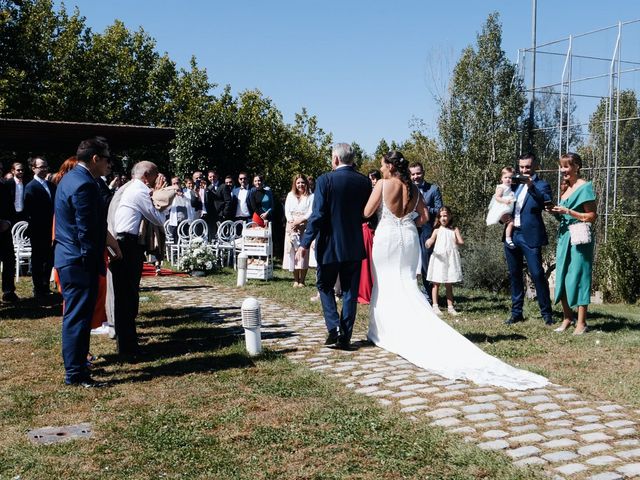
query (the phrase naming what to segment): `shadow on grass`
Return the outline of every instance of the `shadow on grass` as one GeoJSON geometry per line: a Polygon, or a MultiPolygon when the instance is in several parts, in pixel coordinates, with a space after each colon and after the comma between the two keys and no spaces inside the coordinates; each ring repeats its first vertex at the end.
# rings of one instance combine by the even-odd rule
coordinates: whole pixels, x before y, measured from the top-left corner
{"type": "Polygon", "coordinates": [[[490,335],[483,333],[468,333],[464,335],[470,342],[476,343],[494,343],[502,341],[517,341],[528,340],[528,337],[520,334],[504,334],[490,335]]]}
{"type": "Polygon", "coordinates": [[[167,290],[173,291],[196,290],[210,289],[211,287],[210,285],[203,284],[199,285],[179,285],[165,286],[161,285],[141,286],[140,288],[140,292],[149,292],[167,290]]]}
{"type": "MultiPolygon", "coordinates": [[[[137,325],[141,340],[150,339],[148,343],[141,342],[141,353],[136,362],[143,366],[140,370],[116,379],[113,383],[148,381],[159,376],[173,377],[202,372],[209,372],[233,368],[243,368],[253,366],[253,361],[245,355],[235,353],[221,354],[217,351],[230,347],[242,340],[244,330],[239,324],[239,309],[235,307],[220,308],[204,307],[195,307],[175,308],[170,307],[143,312],[137,325]],[[234,322],[234,324],[225,324],[225,322],[234,322]]],[[[295,335],[293,331],[275,325],[276,331],[271,327],[261,335],[265,338],[286,338],[295,335]]],[[[119,363],[122,359],[116,354],[108,354],[103,356],[108,363],[119,363]]],[[[287,352],[283,350],[276,353],[281,355],[287,352]]]]}
{"type": "Polygon", "coordinates": [[[624,317],[610,314],[590,311],[586,322],[592,327],[602,331],[611,333],[623,330],[640,330],[640,323],[624,317]]]}
{"type": "Polygon", "coordinates": [[[45,299],[23,298],[14,304],[3,304],[0,307],[0,318],[7,320],[27,320],[40,319],[50,317],[62,317],[62,297],[58,294],[54,294],[45,299]]]}

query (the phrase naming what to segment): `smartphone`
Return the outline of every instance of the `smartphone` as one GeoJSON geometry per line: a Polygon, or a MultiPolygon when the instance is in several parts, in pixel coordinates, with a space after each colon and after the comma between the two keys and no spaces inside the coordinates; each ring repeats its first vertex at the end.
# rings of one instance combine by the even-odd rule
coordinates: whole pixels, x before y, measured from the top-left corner
{"type": "Polygon", "coordinates": [[[552,200],[546,200],[544,203],[544,208],[547,210],[551,210],[554,206],[554,204],[552,200]]]}
{"type": "Polygon", "coordinates": [[[108,255],[111,257],[109,258],[114,258],[116,257],[116,253],[114,249],[110,246],[108,244],[106,248],[108,253],[108,255]]]}

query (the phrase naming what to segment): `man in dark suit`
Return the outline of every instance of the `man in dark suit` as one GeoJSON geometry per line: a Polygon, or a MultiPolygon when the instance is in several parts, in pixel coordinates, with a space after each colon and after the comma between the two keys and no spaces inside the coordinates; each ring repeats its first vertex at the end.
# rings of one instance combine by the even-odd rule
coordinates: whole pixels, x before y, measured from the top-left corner
{"type": "MultiPolygon", "coordinates": [[[[528,270],[535,285],[537,299],[543,319],[547,325],[553,324],[552,311],[548,282],[542,264],[542,246],[549,244],[542,215],[546,202],[550,202],[552,197],[550,185],[536,174],[537,162],[534,154],[524,154],[518,160],[520,174],[524,176],[524,182],[514,185],[516,201],[513,214],[514,227],[513,234],[513,248],[505,243],[504,250],[510,277],[512,302],[511,315],[504,323],[511,324],[524,320],[523,315],[523,308],[525,292],[523,277],[523,264],[526,260],[528,270]]],[[[508,214],[503,217],[503,222],[510,220],[508,214]]]]}
{"type": "Polygon", "coordinates": [[[355,171],[353,166],[354,152],[349,144],[341,143],[335,145],[332,150],[332,163],[333,171],[320,176],[316,183],[312,212],[296,255],[301,258],[307,255],[312,241],[316,238],[317,276],[317,283],[328,333],[325,345],[337,344],[338,348],[349,349],[356,312],[361,262],[365,257],[365,253],[362,232],[363,210],[371,192],[371,183],[367,177],[355,171]],[[339,276],[343,292],[343,308],[339,316],[334,293],[334,286],[339,276]]]}
{"type": "Polygon", "coordinates": [[[421,163],[415,162],[409,166],[412,181],[418,188],[429,213],[429,221],[418,227],[420,241],[421,255],[421,277],[427,299],[431,305],[432,301],[432,284],[427,280],[428,266],[433,248],[426,248],[426,242],[431,236],[433,232],[433,227],[439,212],[443,205],[441,192],[436,184],[425,181],[424,176],[424,169],[421,163]]]}
{"type": "Polygon", "coordinates": [[[30,238],[32,250],[31,263],[34,296],[38,298],[45,297],[50,294],[49,285],[53,261],[52,233],[53,217],[53,209],[56,187],[52,182],[45,180],[48,173],[48,163],[44,158],[37,156],[29,158],[28,162],[34,174],[34,178],[26,185],[24,195],[24,208],[26,220],[29,224],[27,234],[30,238]]]}
{"type": "MultiPolygon", "coordinates": [[[[19,299],[15,293],[15,255],[11,228],[15,221],[15,214],[14,201],[8,181],[4,183],[1,179],[3,172],[2,164],[0,164],[0,261],[2,264],[2,301],[9,303],[16,303],[19,299]]],[[[13,179],[9,181],[13,183],[13,179]]]]}
{"type": "Polygon", "coordinates": [[[62,178],[56,192],[54,207],[56,220],[54,250],[54,265],[58,272],[65,305],[64,308],[62,330],[62,352],[65,368],[65,383],[69,385],[79,385],[87,387],[102,386],[91,379],[86,366],[86,359],[89,349],[91,321],[97,298],[99,274],[105,275],[104,253],[106,237],[106,217],[96,178],[106,174],[110,154],[108,145],[103,138],[93,138],[80,143],[76,155],[79,163],[62,178]]]}

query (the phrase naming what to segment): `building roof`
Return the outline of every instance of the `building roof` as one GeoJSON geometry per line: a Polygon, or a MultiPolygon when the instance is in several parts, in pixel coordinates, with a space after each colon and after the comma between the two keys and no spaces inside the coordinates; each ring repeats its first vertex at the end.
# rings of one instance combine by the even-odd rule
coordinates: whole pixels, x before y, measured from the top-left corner
{"type": "Polygon", "coordinates": [[[42,120],[16,119],[0,118],[0,149],[36,151],[55,150],[75,152],[80,141],[97,136],[102,136],[106,138],[112,151],[123,151],[129,148],[170,142],[175,136],[174,128],[140,126],[136,125],[123,125],[42,120]]]}

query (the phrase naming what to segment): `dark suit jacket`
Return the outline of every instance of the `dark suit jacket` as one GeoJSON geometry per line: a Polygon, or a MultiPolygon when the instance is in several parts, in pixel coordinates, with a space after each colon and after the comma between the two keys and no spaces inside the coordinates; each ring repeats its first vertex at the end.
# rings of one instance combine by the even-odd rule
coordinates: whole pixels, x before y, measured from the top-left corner
{"type": "Polygon", "coordinates": [[[224,220],[233,219],[235,215],[235,206],[232,211],[233,202],[232,199],[231,188],[223,183],[216,186],[210,185],[205,192],[205,199],[208,215],[213,215],[216,219],[224,220]]]}
{"type": "Polygon", "coordinates": [[[371,182],[367,177],[355,171],[353,167],[347,166],[322,175],[317,179],[312,212],[300,245],[308,249],[313,241],[317,236],[316,247],[316,256],[319,265],[338,262],[359,261],[366,257],[362,234],[363,211],[371,191],[371,182]]]}
{"type": "Polygon", "coordinates": [[[55,230],[55,257],[54,266],[58,268],[74,264],[84,265],[87,270],[104,273],[104,252],[106,237],[106,218],[103,204],[98,185],[89,171],[79,164],[65,175],[58,186],[55,199],[54,208],[56,221],[55,230]]]}
{"type": "MultiPolygon", "coordinates": [[[[542,215],[544,208],[544,202],[552,200],[552,194],[550,185],[535,174],[532,178],[532,184],[527,191],[520,214],[521,225],[520,230],[526,244],[530,247],[540,247],[548,244],[548,239],[542,215]]],[[[515,185],[511,187],[516,193],[518,185],[515,185]]]]}
{"type": "Polygon", "coordinates": [[[18,219],[17,213],[15,209],[15,200],[16,184],[13,179],[8,179],[3,181],[5,189],[5,195],[8,201],[7,209],[9,216],[8,220],[12,223],[12,225],[16,223],[18,219]]]}
{"type": "Polygon", "coordinates": [[[32,243],[51,244],[52,229],[53,221],[53,211],[56,187],[52,182],[46,181],[51,197],[37,179],[33,179],[25,186],[24,193],[24,210],[26,218],[29,224],[27,233],[32,240],[32,243]]]}

